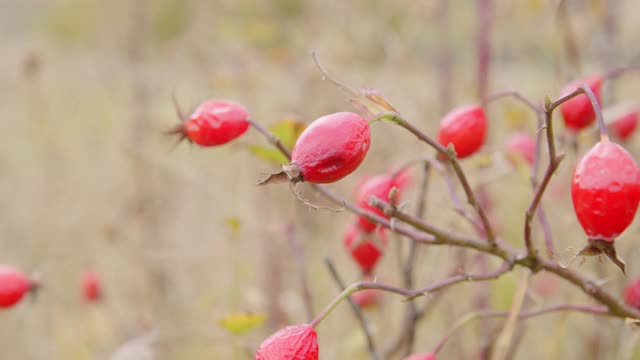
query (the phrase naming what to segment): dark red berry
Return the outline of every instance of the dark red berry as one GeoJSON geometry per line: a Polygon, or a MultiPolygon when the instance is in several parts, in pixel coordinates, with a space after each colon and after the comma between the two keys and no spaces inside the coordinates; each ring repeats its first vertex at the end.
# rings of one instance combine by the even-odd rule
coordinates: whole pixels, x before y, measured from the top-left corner
{"type": "Polygon", "coordinates": [[[225,144],[237,138],[246,132],[250,124],[248,121],[249,115],[247,110],[241,105],[233,102],[220,100],[210,100],[202,103],[196,109],[183,124],[170,131],[171,134],[177,134],[183,139],[185,138],[194,143],[201,146],[215,146],[225,144]]]}
{"type": "Polygon", "coordinates": [[[83,274],[82,281],[82,292],[84,299],[88,302],[96,302],[100,300],[102,296],[102,289],[100,279],[97,274],[93,271],[88,271],[83,274]]]}
{"type": "Polygon", "coordinates": [[[481,148],[485,141],[487,130],[487,120],[484,111],[481,106],[474,104],[456,108],[445,116],[441,122],[438,134],[438,142],[447,148],[449,144],[453,144],[457,157],[461,159],[469,156],[475,153],[481,148]]]}
{"type": "Polygon", "coordinates": [[[640,172],[634,159],[624,148],[612,142],[605,140],[597,143],[579,162],[574,173],[572,183],[572,197],[576,215],[586,234],[591,239],[613,242],[615,238],[627,228],[634,218],[640,199],[640,172]]]}
{"type": "Polygon", "coordinates": [[[526,133],[516,133],[508,138],[505,144],[505,151],[508,157],[512,161],[518,161],[514,158],[524,159],[530,166],[533,162],[535,157],[536,143],[535,138],[530,135],[526,133]]]}
{"type": "Polygon", "coordinates": [[[621,116],[613,122],[610,128],[615,136],[622,141],[627,140],[632,134],[638,125],[639,115],[639,111],[633,111],[625,114],[621,116]]]}
{"type": "MultiPolygon", "coordinates": [[[[576,132],[589,126],[595,121],[595,113],[589,98],[586,94],[581,94],[560,105],[566,128],[571,131],[576,132]]],[[[572,92],[579,86],[583,84],[587,85],[593,92],[598,102],[600,102],[601,90],[603,79],[602,75],[594,75],[583,79],[572,82],[563,89],[562,94],[566,95],[572,92]]]]}
{"type": "Polygon", "coordinates": [[[279,331],[268,338],[260,345],[255,355],[255,360],[317,360],[319,357],[319,349],[317,339],[317,334],[314,328],[306,324],[290,326],[279,331]]]}
{"type": "Polygon", "coordinates": [[[629,305],[635,308],[640,309],[640,278],[637,278],[631,282],[626,288],[625,293],[625,302],[629,305]]]}
{"type": "Polygon", "coordinates": [[[33,284],[30,279],[18,270],[10,266],[1,265],[0,268],[0,308],[8,308],[13,306],[19,302],[24,296],[27,293],[32,289],[33,284]]]}
{"type": "Polygon", "coordinates": [[[436,360],[436,358],[435,354],[431,353],[424,353],[420,354],[414,354],[407,357],[403,360],[436,360]]]}
{"type": "MultiPolygon", "coordinates": [[[[395,185],[397,184],[396,179],[390,175],[375,175],[367,178],[359,187],[356,196],[356,201],[358,206],[364,209],[375,213],[383,217],[388,218],[381,210],[369,204],[370,198],[374,196],[379,199],[389,203],[389,192],[395,187],[401,189],[395,185]]],[[[376,224],[368,220],[364,217],[360,216],[358,219],[358,224],[363,231],[368,232],[375,230],[376,224]]]]}
{"type": "Polygon", "coordinates": [[[385,229],[380,228],[377,232],[369,233],[363,232],[357,225],[349,224],[344,235],[344,245],[351,254],[352,258],[358,263],[364,273],[367,274],[371,272],[383,254],[383,250],[387,243],[387,235],[385,229]]]}

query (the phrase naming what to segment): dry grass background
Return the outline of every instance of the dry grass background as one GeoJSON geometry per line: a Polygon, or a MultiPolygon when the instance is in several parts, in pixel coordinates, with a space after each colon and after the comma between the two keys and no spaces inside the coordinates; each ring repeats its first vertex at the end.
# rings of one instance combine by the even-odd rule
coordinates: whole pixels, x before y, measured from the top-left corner
{"type": "MultiPolygon", "coordinates": [[[[306,272],[317,313],[337,292],[321,260],[330,255],[348,282],[358,280],[357,270],[342,248],[341,233],[351,214],[307,210],[283,186],[255,187],[253,181],[276,167],[254,158],[245,145],[264,142],[252,129],[238,144],[204,150],[183,144],[172,151],[172,142],[160,133],[176,121],[170,96],[174,89],[185,108],[211,97],[233,99],[246,105],[256,120],[268,125],[291,113],[308,122],[324,114],[350,109],[346,96],[320,77],[308,53],[313,48],[333,74],[351,84],[378,88],[408,118],[432,135],[442,114],[439,59],[444,33],[438,19],[441,1],[161,0],[0,0],[0,34],[0,261],[41,273],[45,288],[37,299],[0,314],[0,346],[2,359],[107,359],[124,342],[153,330],[158,335],[153,349],[157,359],[249,359],[260,340],[283,325],[307,321],[296,266],[283,229],[293,223],[306,254],[306,272]],[[241,336],[230,335],[217,321],[234,310],[269,314],[268,323],[241,336]],[[79,297],[79,275],[89,266],[104,276],[105,303],[89,307],[79,297]]],[[[533,99],[557,95],[562,85],[572,77],[638,61],[637,1],[569,1],[571,23],[580,54],[580,68],[570,66],[562,28],[557,26],[552,0],[495,1],[490,90],[517,89],[533,99]]],[[[631,359],[638,335],[618,320],[599,319],[577,314],[558,314],[527,321],[516,359],[631,359]]],[[[474,308],[474,296],[487,292],[491,309],[508,309],[515,286],[522,276],[518,271],[492,284],[468,284],[450,288],[419,327],[416,349],[429,351],[453,321],[474,308]]],[[[453,105],[476,100],[476,9],[472,1],[449,1],[449,36],[451,54],[453,105]]],[[[531,195],[526,178],[516,172],[495,176],[505,168],[478,169],[473,160],[468,165],[473,183],[485,182],[494,202],[494,217],[505,239],[520,246],[523,214],[531,195]]],[[[330,188],[348,198],[360,176],[385,171],[408,158],[431,152],[403,130],[381,122],[373,126],[373,146],[360,170],[330,188]]],[[[564,161],[545,202],[562,260],[585,243],[566,192],[574,155],[564,161]]],[[[348,306],[342,306],[319,327],[322,359],[366,359],[363,340],[348,306]]],[[[489,107],[491,132],[486,154],[498,151],[507,133],[521,127],[534,132],[534,117],[507,99],[489,107]]],[[[501,321],[470,324],[443,349],[442,359],[475,358],[485,335],[502,325],[501,321]]],[[[419,285],[445,277],[461,254],[453,248],[424,249],[417,269],[419,285]]],[[[398,332],[405,304],[386,294],[383,307],[369,314],[381,346],[398,332]]],[[[440,224],[468,230],[450,209],[443,183],[435,177],[429,195],[427,217],[440,224]]],[[[554,282],[539,273],[533,280],[532,291],[542,303],[589,302],[579,291],[557,280],[553,296],[540,295],[540,286],[554,282]]],[[[407,250],[405,239],[395,238],[376,273],[382,281],[399,284],[399,253],[407,250]]],[[[607,279],[607,288],[618,293],[626,280],[612,265],[589,258],[579,269],[599,279],[607,279]]],[[[637,77],[629,75],[612,85],[605,104],[637,99],[637,77]]],[[[632,275],[639,273],[636,223],[619,240],[632,275]]],[[[469,253],[466,270],[478,268],[469,253]]],[[[637,154],[636,137],[628,147],[637,154]]]]}

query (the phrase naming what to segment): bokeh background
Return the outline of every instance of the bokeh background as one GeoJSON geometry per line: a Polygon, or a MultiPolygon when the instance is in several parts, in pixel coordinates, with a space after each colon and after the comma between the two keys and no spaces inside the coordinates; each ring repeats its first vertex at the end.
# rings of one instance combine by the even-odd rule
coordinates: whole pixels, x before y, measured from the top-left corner
{"type": "MultiPolygon", "coordinates": [[[[187,112],[208,97],[231,99],[246,105],[255,120],[267,126],[287,118],[306,123],[327,113],[351,110],[348,96],[321,77],[309,54],[313,49],[332,74],[350,85],[377,88],[401,113],[431,135],[445,111],[499,90],[515,89],[538,102],[546,95],[554,97],[569,79],[640,61],[638,1],[579,1],[521,0],[517,1],[247,0],[0,0],[0,263],[12,264],[41,277],[44,287],[37,298],[0,313],[0,347],[3,359],[250,359],[261,340],[284,325],[309,321],[300,275],[307,281],[315,314],[338,293],[322,259],[331,257],[346,282],[360,280],[358,269],[342,246],[342,232],[353,216],[345,212],[315,211],[298,202],[285,186],[256,187],[255,181],[278,166],[256,155],[255,146],[267,144],[253,129],[233,144],[204,150],[161,135],[176,122],[172,92],[187,112]],[[80,278],[85,269],[94,269],[102,278],[105,296],[101,304],[86,304],[80,295],[80,278]],[[303,248],[304,266],[299,266],[292,243],[303,248]]],[[[489,106],[490,138],[482,154],[464,163],[472,182],[487,194],[493,220],[505,240],[521,247],[524,210],[532,197],[526,168],[513,169],[499,154],[507,134],[518,129],[535,133],[535,117],[515,101],[503,100],[489,106]]],[[[566,313],[541,317],[518,324],[511,359],[638,359],[637,333],[622,321],[566,313]]],[[[429,351],[456,319],[477,308],[507,310],[523,274],[519,270],[494,283],[458,285],[439,296],[417,300],[431,309],[418,328],[415,351],[429,351]]],[[[434,152],[401,129],[385,122],[372,126],[372,148],[361,168],[330,188],[350,200],[360,177],[397,168],[406,160],[434,152]]],[[[577,153],[563,145],[568,154],[544,201],[561,262],[566,262],[586,242],[572,210],[568,186],[577,153]]],[[[318,327],[322,359],[367,359],[363,336],[348,306],[342,305],[318,327]]],[[[455,248],[420,248],[416,284],[426,284],[447,277],[457,266],[471,272],[494,267],[496,262],[455,248]]],[[[443,348],[441,359],[478,359],[505,323],[501,319],[469,323],[443,348]]],[[[387,348],[401,329],[406,304],[394,295],[383,295],[381,305],[368,313],[379,348],[387,348]]],[[[573,287],[542,273],[533,277],[525,307],[570,302],[587,304],[591,301],[573,287]]],[[[438,225],[473,232],[453,211],[442,180],[433,175],[428,194],[427,217],[438,225]]],[[[593,258],[571,264],[619,295],[627,279],[608,262],[593,258]]],[[[375,275],[386,283],[401,284],[400,263],[408,247],[408,240],[394,236],[375,275]]],[[[605,87],[604,108],[638,99],[637,75],[630,73],[605,87]]],[[[629,265],[630,277],[638,274],[638,224],[633,224],[619,240],[619,249],[629,265]]],[[[415,186],[404,195],[408,212],[415,208],[415,186]]],[[[579,140],[579,154],[595,141],[588,134],[579,140]]],[[[325,201],[306,188],[305,195],[321,205],[325,201]]],[[[635,136],[626,147],[638,155],[635,136]]],[[[542,237],[537,228],[536,242],[542,249],[542,237]]],[[[388,358],[401,359],[402,350],[388,358]]]]}

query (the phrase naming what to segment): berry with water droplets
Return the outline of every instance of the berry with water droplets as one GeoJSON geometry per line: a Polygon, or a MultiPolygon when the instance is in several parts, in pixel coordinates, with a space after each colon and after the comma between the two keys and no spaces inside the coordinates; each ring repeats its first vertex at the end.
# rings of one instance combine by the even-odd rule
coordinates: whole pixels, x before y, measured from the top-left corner
{"type": "Polygon", "coordinates": [[[100,279],[97,273],[93,271],[88,271],[83,274],[82,281],[82,293],[85,301],[90,302],[95,302],[99,301],[102,297],[102,288],[101,284],[100,279]]]}
{"type": "Polygon", "coordinates": [[[596,144],[579,162],[574,172],[571,187],[571,192],[575,213],[589,240],[589,245],[580,253],[584,255],[593,255],[604,253],[624,272],[624,263],[617,256],[613,245],[615,238],[625,230],[634,219],[640,200],[640,171],[635,160],[623,147],[605,139],[596,144]]]}
{"type": "MultiPolygon", "coordinates": [[[[576,132],[589,126],[595,121],[595,112],[589,98],[586,94],[581,94],[565,102],[560,105],[561,112],[563,116],[566,128],[572,132],[576,132]]],[[[579,86],[583,84],[587,85],[593,92],[598,102],[600,102],[601,90],[603,79],[602,75],[595,75],[572,82],[563,89],[562,94],[566,95],[572,92],[579,86]]]]}
{"type": "Polygon", "coordinates": [[[638,111],[631,111],[621,116],[617,119],[611,124],[610,128],[616,138],[620,139],[621,141],[625,141],[632,135],[638,124],[639,116],[640,115],[638,111]]]}
{"type": "Polygon", "coordinates": [[[474,104],[462,106],[455,109],[450,112],[442,119],[438,133],[438,141],[442,146],[447,147],[452,143],[459,159],[467,157],[478,151],[483,145],[485,141],[488,125],[484,110],[480,105],[474,104]]]}
{"type": "Polygon", "coordinates": [[[25,275],[14,267],[2,265],[0,268],[0,308],[9,308],[17,304],[24,296],[27,293],[34,288],[34,283],[25,275]]]}
{"type": "Polygon", "coordinates": [[[239,104],[230,101],[218,100],[209,100],[200,104],[184,123],[169,131],[169,134],[178,135],[181,139],[186,139],[193,143],[205,147],[223,145],[237,138],[245,133],[250,125],[248,121],[249,115],[245,107],[239,104]]]}
{"type": "Polygon", "coordinates": [[[258,348],[255,355],[255,360],[317,360],[319,357],[319,349],[317,339],[317,334],[314,328],[306,324],[290,326],[277,332],[265,340],[258,348]]]}
{"type": "Polygon", "coordinates": [[[530,166],[533,162],[535,157],[536,143],[535,138],[526,133],[522,132],[511,135],[507,140],[505,144],[505,151],[510,161],[515,162],[519,161],[516,159],[524,159],[530,166]]]}
{"type": "Polygon", "coordinates": [[[386,230],[382,228],[375,232],[369,233],[363,232],[357,225],[349,224],[344,235],[344,245],[365,274],[369,274],[373,269],[383,254],[383,250],[387,243],[387,235],[386,230]]]}

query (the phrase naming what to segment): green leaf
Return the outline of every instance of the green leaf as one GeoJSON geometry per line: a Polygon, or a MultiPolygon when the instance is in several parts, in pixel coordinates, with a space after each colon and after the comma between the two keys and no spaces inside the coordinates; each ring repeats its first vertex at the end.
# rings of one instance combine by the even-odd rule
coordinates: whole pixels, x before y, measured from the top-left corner
{"type": "Polygon", "coordinates": [[[266,315],[261,313],[241,312],[232,312],[219,319],[218,324],[233,335],[240,336],[264,324],[266,320],[266,315]]]}
{"type": "MultiPolygon", "coordinates": [[[[292,117],[285,117],[276,123],[270,126],[269,129],[283,144],[288,149],[292,149],[299,136],[304,130],[306,126],[305,124],[292,117]]],[[[267,161],[279,164],[288,164],[289,162],[287,158],[277,149],[272,146],[254,145],[249,145],[248,148],[253,154],[267,161]]]]}

